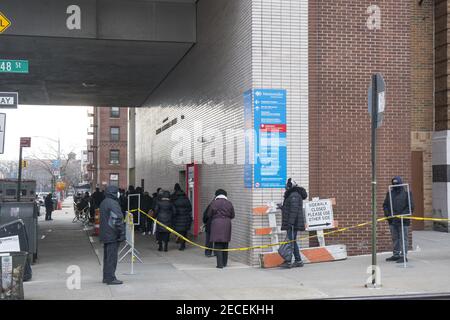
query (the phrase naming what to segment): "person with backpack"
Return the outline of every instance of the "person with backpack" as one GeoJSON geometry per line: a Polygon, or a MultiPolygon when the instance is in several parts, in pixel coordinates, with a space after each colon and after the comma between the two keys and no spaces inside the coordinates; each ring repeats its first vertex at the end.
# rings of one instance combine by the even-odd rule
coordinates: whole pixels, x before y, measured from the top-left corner
{"type": "Polygon", "coordinates": [[[308,196],[306,191],[303,187],[299,187],[296,182],[289,178],[286,185],[286,190],[284,195],[284,199],[282,207],[282,223],[281,230],[287,230],[287,238],[292,241],[293,249],[293,255],[295,259],[295,263],[292,263],[292,256],[283,262],[282,267],[290,268],[295,267],[303,267],[303,263],[301,258],[300,251],[297,241],[297,232],[305,230],[305,222],[303,210],[303,200],[307,199],[308,196]]]}

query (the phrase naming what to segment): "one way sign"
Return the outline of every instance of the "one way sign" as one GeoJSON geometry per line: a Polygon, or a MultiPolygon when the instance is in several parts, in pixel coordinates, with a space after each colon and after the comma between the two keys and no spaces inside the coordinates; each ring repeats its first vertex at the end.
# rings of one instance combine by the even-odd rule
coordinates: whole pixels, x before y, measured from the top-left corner
{"type": "Polygon", "coordinates": [[[305,219],[306,221],[305,230],[310,231],[328,229],[334,228],[334,221],[333,214],[332,203],[331,199],[313,199],[313,201],[305,203],[305,219]]]}
{"type": "Polygon", "coordinates": [[[18,104],[18,93],[16,92],[0,92],[0,108],[17,108],[18,104]]]}

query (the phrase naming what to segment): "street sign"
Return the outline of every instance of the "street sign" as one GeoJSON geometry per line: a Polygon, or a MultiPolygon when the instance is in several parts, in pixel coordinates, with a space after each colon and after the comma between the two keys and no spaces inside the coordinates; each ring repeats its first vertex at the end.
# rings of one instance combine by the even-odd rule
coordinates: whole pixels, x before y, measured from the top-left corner
{"type": "Polygon", "coordinates": [[[29,61],[27,60],[6,60],[0,59],[0,73],[29,73],[29,61]]]}
{"type": "Polygon", "coordinates": [[[3,154],[4,152],[5,130],[6,120],[6,114],[4,113],[0,113],[0,154],[3,154]]]}
{"type": "Polygon", "coordinates": [[[305,221],[306,219],[305,230],[310,231],[321,230],[334,228],[334,221],[333,214],[332,203],[331,199],[322,199],[318,200],[314,200],[310,202],[305,203],[305,221]]]}
{"type": "Polygon", "coordinates": [[[20,147],[31,147],[31,137],[21,137],[20,140],[20,147]]]}
{"type": "Polygon", "coordinates": [[[1,109],[12,108],[17,108],[18,104],[18,93],[16,92],[0,92],[0,107],[1,109]]]}
{"type": "Polygon", "coordinates": [[[59,164],[61,163],[60,160],[52,160],[52,168],[55,169],[59,169],[61,165],[59,164]]]}
{"type": "MultiPolygon", "coordinates": [[[[385,82],[383,76],[378,73],[374,76],[376,76],[376,89],[378,97],[377,114],[377,124],[376,128],[379,128],[382,124],[385,108],[385,82]]],[[[369,87],[368,92],[368,111],[370,116],[372,116],[373,93],[373,88],[372,83],[369,87]]]]}
{"type": "Polygon", "coordinates": [[[1,12],[0,13],[0,34],[4,32],[5,30],[11,26],[11,23],[7,17],[1,12]]]}

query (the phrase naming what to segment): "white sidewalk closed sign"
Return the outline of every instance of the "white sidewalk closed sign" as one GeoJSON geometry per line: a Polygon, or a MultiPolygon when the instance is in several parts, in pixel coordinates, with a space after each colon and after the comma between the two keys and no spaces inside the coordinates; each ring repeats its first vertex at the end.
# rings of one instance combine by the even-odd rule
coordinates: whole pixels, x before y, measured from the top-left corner
{"type": "Polygon", "coordinates": [[[321,230],[334,228],[334,222],[332,205],[332,201],[329,199],[324,199],[320,200],[314,200],[310,202],[305,203],[305,227],[307,231],[321,230]]]}

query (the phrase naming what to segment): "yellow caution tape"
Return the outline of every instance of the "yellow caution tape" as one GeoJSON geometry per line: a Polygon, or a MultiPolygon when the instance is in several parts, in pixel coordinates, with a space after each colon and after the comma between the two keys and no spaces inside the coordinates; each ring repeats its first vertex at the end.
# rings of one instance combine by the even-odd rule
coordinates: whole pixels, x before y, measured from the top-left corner
{"type": "MultiPolygon", "coordinates": [[[[237,251],[247,251],[257,249],[263,249],[281,245],[291,243],[298,240],[306,240],[316,238],[318,234],[300,238],[296,240],[292,240],[279,242],[275,244],[264,245],[248,247],[222,249],[210,248],[194,242],[185,237],[169,227],[160,222],[156,219],[140,209],[134,209],[129,211],[131,213],[138,211],[146,216],[152,220],[156,223],[183,240],[192,245],[199,248],[212,251],[224,251],[228,252],[237,251]]],[[[347,231],[353,229],[362,227],[373,224],[371,221],[343,228],[340,228],[336,230],[322,233],[325,236],[330,235],[347,231]]],[[[445,221],[449,223],[450,219],[438,218],[428,218],[409,216],[401,216],[405,219],[415,220],[436,221],[445,221]]],[[[393,217],[386,217],[377,219],[377,222],[385,221],[391,219],[395,218],[399,218],[399,216],[395,216],[393,217]]]]}

